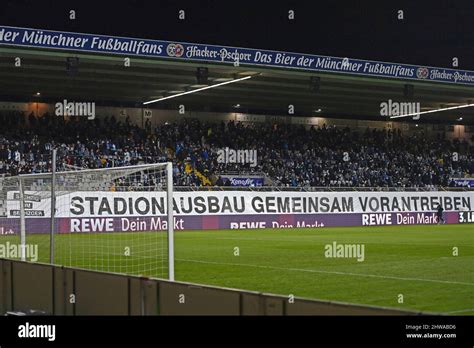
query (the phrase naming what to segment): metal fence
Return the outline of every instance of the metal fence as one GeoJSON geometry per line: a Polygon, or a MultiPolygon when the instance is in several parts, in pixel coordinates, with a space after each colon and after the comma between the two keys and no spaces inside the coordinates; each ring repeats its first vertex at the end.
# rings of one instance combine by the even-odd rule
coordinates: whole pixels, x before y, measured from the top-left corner
{"type": "Polygon", "coordinates": [[[348,192],[352,191],[367,192],[420,192],[443,191],[451,191],[455,192],[470,191],[474,191],[474,187],[446,187],[440,186],[433,188],[405,187],[404,188],[398,187],[341,187],[337,186],[331,187],[326,186],[324,187],[292,187],[270,186],[247,187],[231,186],[175,186],[174,191],[246,191],[269,192],[342,192],[340,191],[348,192]]]}

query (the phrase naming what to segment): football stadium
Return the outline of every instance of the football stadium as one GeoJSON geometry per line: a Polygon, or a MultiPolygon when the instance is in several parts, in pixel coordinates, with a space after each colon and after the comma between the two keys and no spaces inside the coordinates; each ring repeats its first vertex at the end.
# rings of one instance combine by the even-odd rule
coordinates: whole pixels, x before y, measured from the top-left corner
{"type": "Polygon", "coordinates": [[[0,314],[12,315],[313,315],[474,315],[474,71],[371,60],[198,43],[105,35],[92,32],[61,31],[0,25],[0,314]]]}

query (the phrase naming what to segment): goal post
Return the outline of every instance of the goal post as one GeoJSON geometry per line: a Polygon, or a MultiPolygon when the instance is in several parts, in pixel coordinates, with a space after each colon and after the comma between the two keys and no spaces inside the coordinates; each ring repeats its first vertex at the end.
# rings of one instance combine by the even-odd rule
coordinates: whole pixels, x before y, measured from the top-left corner
{"type": "Polygon", "coordinates": [[[31,247],[38,250],[38,261],[60,265],[111,272],[157,277],[174,280],[174,230],[173,207],[173,167],[171,162],[108,168],[58,171],[48,173],[28,174],[8,178],[9,186],[2,185],[2,195],[5,199],[6,220],[11,222],[13,234],[17,236],[21,251],[21,260],[33,261],[29,252],[31,247]]]}
{"type": "Polygon", "coordinates": [[[168,227],[168,260],[169,264],[168,266],[169,280],[173,281],[175,280],[174,275],[174,228],[173,205],[173,174],[172,163],[168,162],[166,167],[167,173],[167,205],[168,227]]]}

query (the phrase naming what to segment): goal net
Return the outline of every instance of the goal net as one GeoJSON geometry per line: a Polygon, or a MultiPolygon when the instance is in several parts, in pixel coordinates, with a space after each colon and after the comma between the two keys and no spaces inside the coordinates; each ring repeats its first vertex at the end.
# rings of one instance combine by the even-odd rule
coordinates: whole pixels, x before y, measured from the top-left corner
{"type": "Polygon", "coordinates": [[[158,277],[174,280],[173,229],[172,163],[159,163],[133,166],[86,170],[70,170],[53,173],[31,174],[1,178],[0,203],[1,207],[0,244],[8,247],[5,257],[110,272],[158,277]]]}

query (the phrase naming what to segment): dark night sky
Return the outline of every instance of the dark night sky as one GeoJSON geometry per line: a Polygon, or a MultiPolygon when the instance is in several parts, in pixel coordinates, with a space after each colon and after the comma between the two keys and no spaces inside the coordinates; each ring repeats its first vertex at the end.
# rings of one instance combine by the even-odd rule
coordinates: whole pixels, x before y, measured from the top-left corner
{"type": "Polygon", "coordinates": [[[386,0],[374,1],[262,0],[149,0],[83,1],[37,0],[2,0],[0,6],[0,24],[5,25],[134,37],[194,42],[298,52],[445,67],[451,67],[453,57],[459,57],[460,69],[474,70],[474,0],[386,0]],[[74,22],[68,19],[68,12],[71,8],[77,11],[77,18],[74,22]],[[295,10],[295,21],[288,21],[287,14],[289,9],[295,10]],[[181,8],[186,11],[186,20],[178,20],[178,12],[181,8]],[[404,10],[405,19],[401,22],[397,18],[398,9],[404,10]]]}

